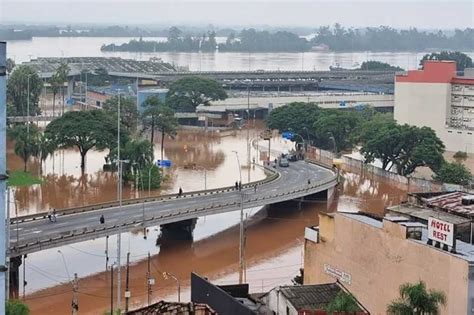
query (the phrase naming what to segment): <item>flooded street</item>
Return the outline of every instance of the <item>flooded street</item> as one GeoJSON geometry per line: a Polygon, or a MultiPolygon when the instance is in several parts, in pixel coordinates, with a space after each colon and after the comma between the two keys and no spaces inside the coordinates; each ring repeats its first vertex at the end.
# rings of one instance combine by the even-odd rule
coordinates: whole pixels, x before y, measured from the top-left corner
{"type": "MultiPolygon", "coordinates": [[[[318,225],[318,213],[324,211],[366,211],[382,215],[384,207],[402,201],[405,191],[368,176],[352,173],[344,173],[345,179],[330,202],[319,202],[304,203],[300,211],[295,203],[289,202],[260,209],[245,209],[248,219],[245,257],[247,266],[246,277],[252,292],[268,290],[279,284],[289,284],[302,265],[302,248],[305,226],[318,225]]],[[[238,282],[238,224],[240,215],[237,211],[198,218],[192,241],[165,240],[157,246],[157,240],[160,234],[159,227],[149,228],[145,235],[142,229],[122,234],[122,266],[126,265],[126,253],[130,252],[131,267],[130,272],[131,307],[143,305],[148,299],[146,283],[147,255],[151,255],[151,272],[156,281],[152,289],[151,301],[167,300],[177,300],[176,282],[163,279],[162,272],[171,272],[181,281],[182,300],[189,300],[189,282],[190,272],[194,271],[220,284],[238,282]]],[[[64,314],[70,311],[72,286],[69,282],[76,272],[79,278],[79,302],[81,314],[99,314],[108,309],[110,301],[110,272],[105,269],[116,261],[116,235],[95,240],[29,254],[25,264],[20,267],[20,275],[25,268],[26,287],[20,286],[20,298],[25,291],[25,299],[34,314],[64,314]]],[[[237,160],[233,151],[237,149],[242,167],[243,182],[259,180],[265,177],[261,168],[247,168],[247,131],[200,132],[181,131],[175,139],[165,139],[165,157],[173,162],[173,167],[165,171],[168,179],[160,190],[151,191],[151,195],[174,193],[181,187],[184,191],[199,190],[232,185],[239,176],[237,160]]],[[[62,208],[115,200],[117,183],[116,174],[102,171],[105,156],[108,152],[89,152],[86,173],[82,175],[79,166],[79,154],[74,150],[64,150],[47,159],[43,166],[43,184],[17,188],[10,194],[18,201],[9,205],[12,216],[44,211],[50,208],[62,208]]],[[[22,162],[9,149],[8,161],[10,169],[22,169],[22,162]]],[[[149,191],[139,192],[127,185],[124,189],[124,199],[147,195],[149,191]]],[[[273,138],[272,149],[290,148],[292,144],[288,141],[280,138],[273,138]]],[[[40,174],[39,164],[32,162],[28,166],[33,174],[40,174]]],[[[251,146],[250,159],[260,160],[260,155],[251,146]]],[[[250,130],[249,139],[257,138],[260,129],[250,130]]],[[[155,158],[159,158],[159,138],[155,146],[155,158]]],[[[22,233],[13,226],[11,230],[11,236],[22,233]]],[[[260,144],[265,147],[268,142],[262,140],[260,144]]],[[[125,267],[121,278],[125,282],[125,267]]]]}

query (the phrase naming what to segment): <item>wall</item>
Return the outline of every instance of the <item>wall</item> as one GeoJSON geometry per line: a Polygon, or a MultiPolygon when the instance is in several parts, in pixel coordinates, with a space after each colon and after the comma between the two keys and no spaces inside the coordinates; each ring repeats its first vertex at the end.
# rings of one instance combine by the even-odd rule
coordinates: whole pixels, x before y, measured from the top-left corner
{"type": "MultiPolygon", "coordinates": [[[[396,236],[383,229],[345,217],[341,214],[335,214],[334,219],[335,225],[333,241],[327,241],[317,244],[309,241],[305,242],[304,284],[321,284],[336,280],[324,272],[324,264],[328,264],[351,275],[351,284],[344,284],[372,314],[385,314],[387,305],[399,296],[399,286],[404,283],[413,283],[419,280],[425,281],[429,289],[443,290],[447,296],[447,307],[441,309],[441,314],[466,314],[468,303],[468,265],[466,261],[442,251],[414,241],[400,238],[399,230],[396,236]]],[[[471,292],[469,299],[474,297],[471,292]]]]}
{"type": "Polygon", "coordinates": [[[277,314],[284,315],[297,315],[298,311],[288,302],[284,295],[280,293],[279,287],[277,287],[273,289],[264,297],[264,301],[267,306],[273,311],[277,314]],[[288,314],[287,312],[287,307],[289,312],[288,314]]]}
{"type": "Polygon", "coordinates": [[[395,97],[394,118],[400,124],[407,124],[417,126],[427,126],[432,128],[438,133],[444,129],[450,108],[449,107],[451,95],[451,83],[425,83],[403,82],[395,82],[395,97]]]}

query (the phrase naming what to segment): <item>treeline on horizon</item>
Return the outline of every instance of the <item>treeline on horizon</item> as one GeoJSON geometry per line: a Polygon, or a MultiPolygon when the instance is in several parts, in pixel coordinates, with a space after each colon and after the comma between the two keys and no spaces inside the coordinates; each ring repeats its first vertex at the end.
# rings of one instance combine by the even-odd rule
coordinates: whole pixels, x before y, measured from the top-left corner
{"type": "Polygon", "coordinates": [[[466,51],[472,51],[474,47],[474,28],[467,28],[463,30],[458,29],[450,36],[441,31],[435,32],[420,31],[415,28],[400,30],[385,26],[375,27],[368,27],[363,29],[345,28],[336,23],[334,27],[324,26],[317,29],[313,38],[307,39],[289,31],[259,31],[252,28],[229,34],[225,43],[216,44],[216,31],[210,31],[198,36],[185,33],[176,27],[171,27],[168,32],[166,42],[148,41],[142,39],[130,41],[120,45],[111,44],[101,46],[103,51],[155,52],[164,51],[197,52],[197,51],[210,52],[218,50],[224,52],[304,52],[313,50],[348,51],[423,51],[437,49],[442,49],[466,51]]]}

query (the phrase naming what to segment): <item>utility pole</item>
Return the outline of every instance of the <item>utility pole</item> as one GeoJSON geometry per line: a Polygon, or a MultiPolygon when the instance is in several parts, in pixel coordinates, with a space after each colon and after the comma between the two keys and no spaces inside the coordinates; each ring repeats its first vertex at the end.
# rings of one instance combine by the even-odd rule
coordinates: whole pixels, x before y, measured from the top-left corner
{"type": "MultiPolygon", "coordinates": [[[[120,119],[121,113],[120,105],[121,101],[121,95],[119,92],[118,97],[118,109],[117,128],[118,126],[117,133],[117,156],[119,177],[117,190],[118,192],[119,206],[120,210],[122,206],[122,164],[120,158],[120,131],[121,123],[120,119]]],[[[120,227],[117,236],[117,295],[117,306],[120,310],[121,304],[121,245],[121,238],[120,227]]]]}
{"type": "Polygon", "coordinates": [[[130,296],[129,287],[129,264],[130,252],[128,252],[127,255],[127,265],[126,272],[125,297],[125,313],[127,313],[129,308],[129,300],[130,296]]]}
{"type": "MultiPolygon", "coordinates": [[[[6,222],[5,227],[6,231],[5,236],[6,234],[5,241],[5,248],[9,249],[10,241],[10,188],[7,189],[7,193],[6,200],[7,198],[6,209],[6,222]]],[[[6,287],[6,295],[5,297],[7,302],[9,300],[10,294],[9,295],[10,289],[10,257],[6,255],[6,263],[5,265],[7,269],[5,277],[6,287]]]]}
{"type": "Polygon", "coordinates": [[[106,272],[108,269],[108,263],[109,259],[108,254],[108,243],[109,237],[107,234],[106,238],[106,242],[105,255],[106,255],[105,268],[106,272]]]}
{"type": "Polygon", "coordinates": [[[78,300],[77,296],[78,286],[78,280],[77,273],[74,273],[73,288],[72,308],[72,315],[77,315],[78,313],[78,300]]]}
{"type": "Polygon", "coordinates": [[[147,270],[147,305],[150,305],[151,299],[151,278],[150,261],[150,253],[148,252],[147,270]]]}
{"type": "Polygon", "coordinates": [[[110,310],[111,308],[110,314],[113,315],[113,290],[114,286],[113,279],[114,278],[113,271],[113,263],[111,266],[111,291],[110,306],[110,310]]]}
{"type": "MultiPolygon", "coordinates": [[[[239,232],[240,230],[239,237],[239,284],[243,284],[243,268],[244,262],[243,263],[244,256],[243,258],[244,245],[243,241],[244,239],[243,232],[244,234],[243,211],[243,193],[241,189],[239,188],[240,192],[240,225],[239,232]]],[[[237,151],[233,151],[236,155],[237,160],[238,164],[240,180],[239,185],[240,186],[242,180],[241,167],[240,162],[237,151]]]]}
{"type": "Polygon", "coordinates": [[[22,295],[24,301],[25,299],[25,288],[27,284],[26,277],[26,262],[27,254],[23,255],[23,293],[22,295]]]}

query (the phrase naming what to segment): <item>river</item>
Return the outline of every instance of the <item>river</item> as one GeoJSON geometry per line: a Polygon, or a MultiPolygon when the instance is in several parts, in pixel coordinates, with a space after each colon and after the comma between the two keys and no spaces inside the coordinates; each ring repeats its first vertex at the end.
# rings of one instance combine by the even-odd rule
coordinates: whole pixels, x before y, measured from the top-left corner
{"type": "MultiPolygon", "coordinates": [[[[346,52],[342,53],[328,52],[282,53],[237,53],[229,52],[223,53],[219,52],[213,53],[179,53],[175,52],[145,53],[111,52],[101,52],[100,47],[104,44],[112,43],[119,44],[128,42],[132,37],[98,37],[94,38],[88,37],[35,37],[29,40],[8,41],[7,50],[7,56],[19,63],[40,57],[91,57],[95,56],[108,57],[118,57],[142,60],[147,60],[153,57],[158,57],[167,62],[180,66],[187,67],[191,70],[197,71],[234,70],[293,70],[297,69],[312,70],[328,70],[330,66],[338,65],[344,68],[352,68],[356,67],[366,60],[377,60],[401,67],[405,69],[417,69],[420,60],[426,52],[346,52]]],[[[152,40],[164,40],[164,38],[146,38],[152,40]]],[[[467,53],[474,59],[474,52],[467,53]]],[[[218,38],[218,42],[226,39],[218,38]]]]}

